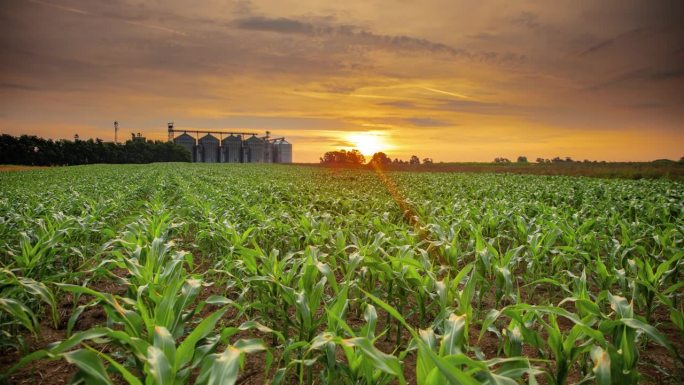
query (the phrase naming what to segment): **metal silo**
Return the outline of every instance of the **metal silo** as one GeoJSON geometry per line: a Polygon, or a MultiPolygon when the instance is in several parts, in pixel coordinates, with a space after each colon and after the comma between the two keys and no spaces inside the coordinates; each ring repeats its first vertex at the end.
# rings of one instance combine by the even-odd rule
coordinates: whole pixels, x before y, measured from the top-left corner
{"type": "Polygon", "coordinates": [[[272,141],[264,140],[264,153],[263,162],[266,163],[273,163],[274,159],[274,155],[273,150],[274,150],[273,143],[272,141]]]}
{"type": "Polygon", "coordinates": [[[246,152],[247,158],[243,161],[246,163],[262,163],[264,155],[264,140],[261,139],[253,135],[245,141],[246,152]]]}
{"type": "Polygon", "coordinates": [[[219,161],[219,140],[215,137],[210,134],[208,134],[203,137],[199,139],[198,143],[200,150],[201,157],[201,161],[207,163],[215,163],[219,161]]]}
{"type": "Polygon", "coordinates": [[[195,152],[196,143],[195,139],[190,135],[185,133],[173,139],[174,144],[180,145],[184,147],[190,152],[193,162],[197,162],[196,155],[196,150],[195,152]]]}
{"type": "Polygon", "coordinates": [[[292,163],[292,145],[284,139],[279,139],[273,143],[274,157],[274,161],[277,163],[292,163]]]}
{"type": "Polygon", "coordinates": [[[221,161],[227,163],[240,163],[242,160],[242,141],[240,137],[232,134],[222,140],[222,144],[221,161]]]}

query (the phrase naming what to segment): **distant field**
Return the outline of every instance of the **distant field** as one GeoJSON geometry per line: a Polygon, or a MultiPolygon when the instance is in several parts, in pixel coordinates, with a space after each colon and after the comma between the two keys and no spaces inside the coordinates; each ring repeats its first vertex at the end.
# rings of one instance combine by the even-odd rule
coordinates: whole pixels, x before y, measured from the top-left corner
{"type": "MultiPolygon", "coordinates": [[[[684,376],[684,183],[666,179],[630,180],[488,173],[388,172],[279,165],[179,164],[77,166],[0,174],[0,383],[63,383],[73,376],[93,383],[362,384],[532,383],[531,377],[544,384],[589,383],[627,383],[678,384],[684,376]]],[[[562,170],[559,166],[432,165],[441,171],[501,171],[562,170]]]]}
{"type": "Polygon", "coordinates": [[[677,180],[684,180],[684,163],[667,161],[662,162],[596,163],[575,162],[567,163],[546,163],[542,164],[532,163],[510,163],[506,164],[488,163],[436,163],[416,166],[408,165],[399,165],[393,164],[386,167],[390,170],[420,172],[455,172],[478,173],[506,173],[523,174],[580,176],[606,178],[635,179],[640,179],[644,178],[651,179],[663,178],[677,180]]]}
{"type": "Polygon", "coordinates": [[[0,172],[7,171],[23,171],[30,170],[43,169],[48,167],[36,166],[12,165],[0,165],[0,172]]]}

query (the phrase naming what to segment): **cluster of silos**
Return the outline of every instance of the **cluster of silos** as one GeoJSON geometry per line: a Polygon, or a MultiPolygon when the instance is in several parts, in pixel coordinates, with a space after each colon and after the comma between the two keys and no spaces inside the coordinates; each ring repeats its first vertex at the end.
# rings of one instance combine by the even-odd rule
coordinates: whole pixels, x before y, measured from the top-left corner
{"type": "Polygon", "coordinates": [[[253,135],[244,141],[240,135],[230,135],[220,140],[209,133],[197,140],[187,133],[183,133],[177,137],[173,138],[173,142],[186,148],[192,155],[192,162],[213,163],[292,163],[292,145],[283,139],[270,140],[253,135]]]}

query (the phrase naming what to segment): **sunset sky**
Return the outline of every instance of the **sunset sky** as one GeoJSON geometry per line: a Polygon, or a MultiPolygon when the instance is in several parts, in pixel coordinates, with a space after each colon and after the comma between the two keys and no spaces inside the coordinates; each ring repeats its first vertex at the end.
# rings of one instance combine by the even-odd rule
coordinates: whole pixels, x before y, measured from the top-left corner
{"type": "Polygon", "coordinates": [[[358,146],[365,152],[380,150],[404,160],[413,154],[441,161],[490,161],[495,157],[571,157],[575,159],[631,160],[679,159],[684,153],[684,1],[636,0],[511,1],[403,0],[387,1],[357,0],[253,1],[3,0],[0,10],[0,133],[27,134],[53,138],[92,137],[113,140],[113,121],[118,119],[124,138],[137,131],[149,138],[166,139],[166,122],[174,120],[178,129],[237,129],[288,137],[297,162],[315,162],[325,151],[358,146]]]}

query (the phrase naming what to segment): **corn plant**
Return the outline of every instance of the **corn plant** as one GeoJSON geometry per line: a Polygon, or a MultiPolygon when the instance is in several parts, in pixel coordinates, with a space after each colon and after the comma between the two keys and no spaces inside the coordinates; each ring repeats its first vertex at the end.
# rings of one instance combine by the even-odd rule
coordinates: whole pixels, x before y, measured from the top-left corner
{"type": "Polygon", "coordinates": [[[28,382],[36,358],[63,360],[76,366],[75,382],[184,383],[237,382],[248,353],[264,357],[266,365],[248,372],[267,384],[400,384],[411,366],[420,384],[529,383],[629,383],[653,381],[642,368],[651,364],[668,380],[676,383],[684,366],[680,353],[684,342],[683,300],[684,190],[681,182],[665,180],[617,180],[525,175],[391,172],[269,165],[154,164],[57,168],[29,173],[0,173],[0,354],[21,357],[2,372],[28,382]],[[67,334],[64,341],[41,347],[40,333],[48,328],[67,334]],[[661,344],[672,357],[645,358],[652,344],[661,344]],[[89,330],[80,330],[87,321],[94,323],[89,330]]]}

